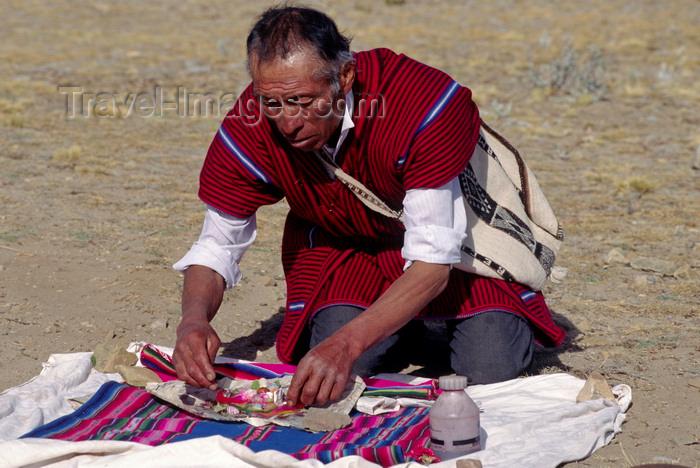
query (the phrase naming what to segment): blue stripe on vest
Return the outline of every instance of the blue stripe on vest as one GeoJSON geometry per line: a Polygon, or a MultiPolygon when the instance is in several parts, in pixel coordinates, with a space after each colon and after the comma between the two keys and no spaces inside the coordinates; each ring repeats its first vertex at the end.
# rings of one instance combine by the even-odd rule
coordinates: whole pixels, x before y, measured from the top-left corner
{"type": "Polygon", "coordinates": [[[305,302],[303,301],[298,301],[289,304],[289,311],[299,311],[303,310],[305,306],[305,302]]]}
{"type": "Polygon", "coordinates": [[[443,111],[447,104],[455,94],[460,87],[459,83],[453,81],[451,85],[444,91],[442,95],[438,101],[429,112],[427,116],[426,116],[416,132],[416,135],[420,133],[443,111]]]}
{"type": "MultiPolygon", "coordinates": [[[[419,126],[414,135],[414,137],[418,135],[430,125],[445,108],[460,87],[459,83],[453,81],[443,93],[435,104],[430,110],[419,126]]],[[[397,167],[401,167],[406,161],[408,154],[408,150],[405,155],[397,161],[397,167]]]]}
{"type": "Polygon", "coordinates": [[[266,183],[271,184],[272,182],[270,178],[257,166],[251,160],[238,146],[222,126],[219,128],[218,134],[225,145],[246,168],[251,173],[259,180],[261,180],[266,183]]]}
{"type": "Polygon", "coordinates": [[[520,293],[520,295],[521,299],[526,303],[532,300],[536,297],[536,293],[532,291],[527,290],[520,293]]]}
{"type": "Polygon", "coordinates": [[[308,237],[308,248],[312,249],[314,246],[313,235],[317,227],[318,226],[314,226],[309,230],[308,237]]]}

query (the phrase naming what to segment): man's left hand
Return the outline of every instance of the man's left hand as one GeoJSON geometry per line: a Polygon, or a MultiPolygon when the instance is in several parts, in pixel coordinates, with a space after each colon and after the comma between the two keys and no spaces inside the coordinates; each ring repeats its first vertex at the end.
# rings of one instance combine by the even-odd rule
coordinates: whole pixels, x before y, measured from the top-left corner
{"type": "Polygon", "coordinates": [[[342,394],[349,379],[354,361],[350,356],[347,343],[336,337],[331,336],[310,350],[300,362],[294,375],[287,394],[287,399],[292,405],[300,402],[306,405],[316,404],[321,405],[333,400],[337,400],[342,394]]]}

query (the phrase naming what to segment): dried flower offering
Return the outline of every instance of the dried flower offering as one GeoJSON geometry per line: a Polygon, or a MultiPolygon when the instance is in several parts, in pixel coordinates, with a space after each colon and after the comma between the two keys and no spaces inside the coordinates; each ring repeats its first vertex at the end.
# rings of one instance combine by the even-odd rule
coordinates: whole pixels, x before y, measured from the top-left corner
{"type": "MultiPolygon", "coordinates": [[[[149,383],[145,389],[151,394],[192,414],[208,419],[226,421],[240,421],[256,426],[271,424],[294,427],[313,432],[330,429],[321,429],[311,420],[305,420],[309,409],[300,404],[291,406],[286,403],[286,395],[293,376],[286,374],[274,379],[243,380],[224,377],[218,381],[219,388],[213,391],[207,388],[194,387],[178,380],[161,383],[149,383]]],[[[330,413],[349,414],[366,386],[360,377],[355,377],[348,384],[339,401],[326,404],[321,409],[330,413]]],[[[348,421],[336,421],[338,428],[343,427],[348,421]]]]}
{"type": "Polygon", "coordinates": [[[213,411],[223,414],[235,415],[243,413],[260,417],[270,417],[293,413],[303,408],[302,404],[291,406],[286,403],[286,394],[279,379],[269,383],[264,379],[251,381],[250,388],[221,389],[216,394],[215,401],[210,404],[213,411]]]}

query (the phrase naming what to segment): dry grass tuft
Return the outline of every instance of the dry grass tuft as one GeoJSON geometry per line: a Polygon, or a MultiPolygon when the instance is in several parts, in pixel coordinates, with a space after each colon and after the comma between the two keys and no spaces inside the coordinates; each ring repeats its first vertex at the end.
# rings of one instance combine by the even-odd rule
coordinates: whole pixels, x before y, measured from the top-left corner
{"type": "Polygon", "coordinates": [[[537,88],[541,88],[552,94],[558,94],[569,95],[577,98],[576,103],[583,105],[602,99],[609,89],[606,83],[606,72],[608,65],[601,52],[594,43],[589,48],[586,54],[579,54],[569,40],[564,46],[559,57],[554,58],[550,62],[530,67],[530,78],[537,88]]]}
{"type": "Polygon", "coordinates": [[[20,128],[25,126],[25,120],[22,114],[26,105],[26,100],[19,99],[11,97],[12,98],[0,98],[0,118],[3,126],[20,128]]]}
{"type": "Polygon", "coordinates": [[[658,184],[654,182],[641,177],[635,177],[618,182],[617,187],[618,191],[622,193],[636,192],[641,195],[646,194],[652,192],[658,188],[658,184]]]}
{"type": "Polygon", "coordinates": [[[82,165],[78,165],[74,167],[75,172],[83,174],[104,175],[109,175],[110,173],[107,167],[103,165],[99,164],[84,164],[82,165]]]}
{"type": "Polygon", "coordinates": [[[83,149],[78,145],[74,145],[66,149],[57,151],[53,155],[51,159],[54,164],[58,167],[65,168],[75,168],[77,164],[83,155],[83,149]]]}

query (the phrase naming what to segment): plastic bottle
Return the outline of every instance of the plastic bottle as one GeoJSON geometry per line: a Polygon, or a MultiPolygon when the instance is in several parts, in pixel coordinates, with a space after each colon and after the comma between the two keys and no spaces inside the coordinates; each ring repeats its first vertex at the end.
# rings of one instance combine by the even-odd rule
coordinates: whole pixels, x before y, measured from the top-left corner
{"type": "Polygon", "coordinates": [[[444,376],[439,378],[439,385],[442,391],[429,412],[430,437],[431,443],[430,447],[437,456],[442,460],[454,458],[472,453],[481,450],[479,408],[468,395],[464,389],[467,387],[467,378],[463,376],[444,376]]]}

